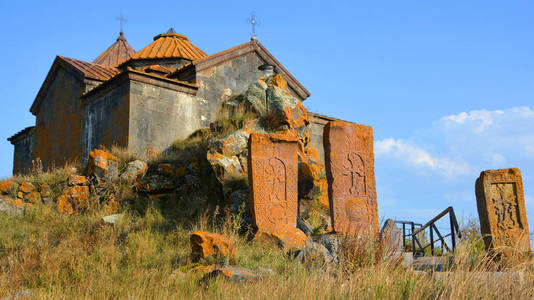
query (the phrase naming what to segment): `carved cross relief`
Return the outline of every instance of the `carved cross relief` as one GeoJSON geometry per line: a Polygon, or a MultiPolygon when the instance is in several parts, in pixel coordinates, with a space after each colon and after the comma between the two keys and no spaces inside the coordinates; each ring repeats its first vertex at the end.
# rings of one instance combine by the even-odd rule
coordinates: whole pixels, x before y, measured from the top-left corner
{"type": "Polygon", "coordinates": [[[347,195],[354,196],[365,196],[367,192],[366,182],[365,165],[363,158],[360,155],[353,152],[349,152],[346,156],[343,163],[342,167],[343,183],[344,189],[347,195]]]}
{"type": "Polygon", "coordinates": [[[496,217],[497,217],[497,227],[503,230],[517,228],[524,228],[520,221],[518,204],[515,183],[493,183],[491,186],[492,197],[491,199],[496,217]]]}

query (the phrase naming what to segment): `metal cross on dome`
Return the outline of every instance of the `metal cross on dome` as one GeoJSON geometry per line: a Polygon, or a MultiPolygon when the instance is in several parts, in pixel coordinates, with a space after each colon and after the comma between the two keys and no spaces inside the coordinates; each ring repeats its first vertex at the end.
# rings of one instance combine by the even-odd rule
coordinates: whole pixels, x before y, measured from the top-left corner
{"type": "Polygon", "coordinates": [[[120,32],[123,32],[123,24],[127,22],[127,21],[126,17],[125,19],[123,14],[121,11],[120,16],[116,17],[116,21],[117,19],[120,23],[120,32]]]}

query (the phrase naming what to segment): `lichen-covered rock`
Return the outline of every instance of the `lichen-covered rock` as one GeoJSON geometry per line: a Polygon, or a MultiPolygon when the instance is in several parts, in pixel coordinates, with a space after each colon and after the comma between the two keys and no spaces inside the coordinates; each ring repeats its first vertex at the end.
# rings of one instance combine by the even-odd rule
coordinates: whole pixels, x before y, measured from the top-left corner
{"type": "Polygon", "coordinates": [[[66,214],[72,214],[80,210],[85,209],[89,207],[89,186],[73,186],[64,191],[63,194],[58,197],[57,202],[57,209],[59,213],[66,214]]]}
{"type": "Polygon", "coordinates": [[[14,199],[8,196],[2,195],[0,195],[0,212],[3,212],[9,215],[17,215],[22,213],[24,209],[24,203],[19,199],[14,199]]]}
{"type": "Polygon", "coordinates": [[[172,181],[168,178],[164,176],[160,175],[149,175],[151,176],[146,176],[134,183],[134,187],[135,187],[137,191],[149,193],[160,193],[172,190],[176,188],[172,181]]]}
{"type": "Polygon", "coordinates": [[[319,243],[311,241],[309,241],[304,248],[297,250],[292,253],[297,260],[302,263],[313,263],[326,264],[333,263],[337,262],[337,258],[330,253],[326,247],[319,243]]]}
{"type": "Polygon", "coordinates": [[[300,249],[305,247],[309,239],[300,229],[290,226],[275,226],[271,227],[265,227],[260,229],[256,234],[254,238],[257,241],[279,247],[279,248],[287,250],[293,249],[295,248],[300,249]]]}
{"type": "Polygon", "coordinates": [[[242,168],[239,160],[237,156],[225,156],[217,152],[213,153],[208,152],[207,158],[211,165],[217,178],[220,182],[224,184],[227,180],[245,175],[245,172],[242,168]]]}
{"type": "Polygon", "coordinates": [[[192,256],[193,261],[198,261],[201,259],[206,259],[211,256],[216,256],[228,259],[235,257],[235,244],[227,238],[222,235],[215,233],[197,231],[192,233],[190,237],[192,256]]]}
{"type": "Polygon", "coordinates": [[[148,169],[148,165],[146,162],[139,160],[136,160],[129,162],[126,167],[126,170],[122,173],[120,177],[124,180],[131,182],[143,177],[146,173],[148,169]]]}
{"type": "Polygon", "coordinates": [[[95,175],[100,178],[113,179],[117,178],[119,174],[118,167],[118,163],[119,159],[111,154],[102,150],[96,149],[91,151],[89,155],[88,166],[88,175],[95,175]]]}
{"type": "Polygon", "coordinates": [[[210,272],[205,275],[202,280],[205,281],[217,278],[217,277],[221,277],[234,282],[239,283],[249,282],[259,280],[261,277],[250,270],[241,267],[225,266],[217,266],[210,272]]]}
{"type": "Polygon", "coordinates": [[[7,195],[12,189],[16,188],[17,184],[17,183],[12,180],[5,180],[0,182],[0,195],[7,195]]]}
{"type": "Polygon", "coordinates": [[[19,187],[19,192],[18,190],[17,196],[22,202],[29,203],[33,203],[33,204],[41,202],[41,196],[37,189],[35,185],[27,181],[23,181],[19,187]]]}
{"type": "Polygon", "coordinates": [[[73,186],[86,185],[87,183],[87,178],[84,176],[73,174],[71,174],[68,179],[68,184],[69,186],[73,186]]]}
{"type": "Polygon", "coordinates": [[[23,181],[19,187],[19,191],[25,194],[37,191],[36,187],[31,183],[27,181],[23,181]]]}

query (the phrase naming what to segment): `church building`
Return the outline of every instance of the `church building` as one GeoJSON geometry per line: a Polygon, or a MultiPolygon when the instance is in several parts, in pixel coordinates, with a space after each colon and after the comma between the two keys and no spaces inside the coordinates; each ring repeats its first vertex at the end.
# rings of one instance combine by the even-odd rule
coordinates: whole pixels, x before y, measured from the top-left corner
{"type": "MultiPolygon", "coordinates": [[[[35,118],[35,126],[28,127],[8,139],[15,147],[13,173],[26,173],[32,167],[32,160],[39,158],[45,169],[71,162],[85,160],[90,151],[101,146],[110,147],[117,144],[142,157],[167,149],[174,140],[186,138],[197,129],[209,126],[215,119],[221,103],[232,96],[245,92],[249,85],[264,75],[259,66],[270,65],[287,80],[289,93],[303,101],[310,96],[308,90],[292,76],[264,46],[254,38],[244,44],[210,55],[198,48],[186,36],[176,33],[172,28],[167,32],[155,36],[152,43],[136,53],[121,33],[114,43],[91,63],[61,56],[56,57],[30,109],[35,118]]],[[[312,142],[322,155],[322,127],[332,118],[310,113],[312,142]]]]}

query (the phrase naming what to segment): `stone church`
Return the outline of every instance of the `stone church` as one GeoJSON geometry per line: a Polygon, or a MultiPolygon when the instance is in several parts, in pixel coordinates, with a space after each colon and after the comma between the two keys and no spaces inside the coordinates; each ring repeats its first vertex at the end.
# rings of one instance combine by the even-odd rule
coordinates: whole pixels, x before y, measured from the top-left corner
{"type": "MultiPolygon", "coordinates": [[[[270,66],[287,80],[289,93],[303,101],[310,96],[308,90],[292,76],[286,68],[256,39],[226,50],[209,55],[197,47],[186,36],[176,33],[172,28],[166,32],[155,36],[152,43],[137,52],[129,45],[122,32],[114,43],[91,63],[61,56],[56,57],[29,111],[36,117],[35,126],[28,127],[7,139],[14,145],[14,159],[13,174],[25,173],[32,167],[32,160],[39,158],[45,169],[71,162],[85,160],[92,149],[102,146],[109,147],[116,145],[123,147],[143,157],[164,150],[175,140],[186,138],[197,129],[208,126],[216,118],[221,102],[233,95],[244,93],[249,85],[264,75],[265,66],[270,66]]],[[[312,143],[322,156],[322,135],[324,125],[333,118],[310,113],[312,143]]]]}

